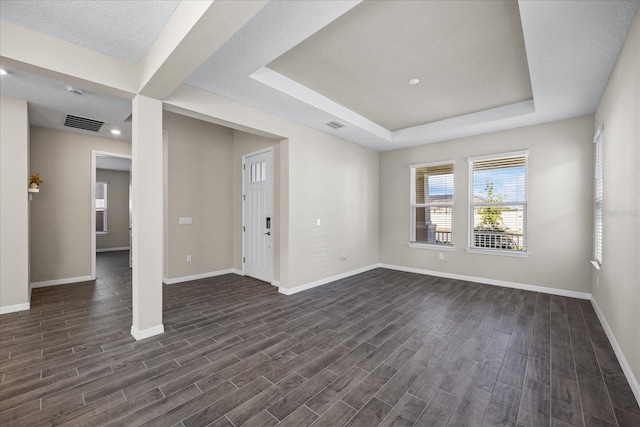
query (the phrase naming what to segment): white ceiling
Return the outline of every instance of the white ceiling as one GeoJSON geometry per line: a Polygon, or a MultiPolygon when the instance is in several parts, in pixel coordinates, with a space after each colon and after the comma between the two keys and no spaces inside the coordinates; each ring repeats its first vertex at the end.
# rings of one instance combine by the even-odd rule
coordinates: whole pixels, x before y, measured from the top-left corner
{"type": "Polygon", "coordinates": [[[109,56],[133,63],[141,60],[180,2],[175,0],[150,1],[124,0],[67,1],[55,0],[1,0],[0,5],[0,15],[2,20],[15,23],[21,26],[91,49],[109,56]]]}
{"type": "Polygon", "coordinates": [[[267,65],[271,69],[331,99],[391,131],[529,100],[532,96],[518,4],[512,1],[474,2],[402,2],[400,7],[397,2],[367,1],[360,4],[267,65]],[[419,84],[411,85],[407,82],[413,78],[419,78],[419,84]]]}
{"type": "MultiPolygon", "coordinates": [[[[224,46],[184,81],[190,85],[260,109],[377,150],[386,150],[440,141],[594,113],[640,1],[629,1],[518,1],[533,95],[531,100],[393,131],[324,95],[266,67],[270,63],[310,37],[329,19],[333,22],[358,4],[338,2],[313,8],[300,2],[271,2],[224,46]],[[334,130],[325,125],[334,120],[347,124],[345,128],[334,130]],[[294,21],[305,25],[290,25],[294,21]]],[[[386,90],[386,86],[369,91],[372,99],[380,92],[386,90]]],[[[397,1],[393,5],[400,7],[407,2],[397,1]]],[[[459,64],[471,68],[474,64],[459,64]]],[[[333,78],[341,79],[340,73],[333,78]]]]}
{"type": "Polygon", "coordinates": [[[122,157],[102,155],[96,155],[96,168],[101,169],[121,171],[130,171],[132,162],[131,159],[122,157]]]}
{"type": "MultiPolygon", "coordinates": [[[[2,76],[0,87],[0,95],[9,97],[29,100],[29,118],[32,125],[60,130],[73,130],[63,126],[67,113],[73,115],[106,122],[102,129],[97,133],[99,136],[130,141],[131,137],[131,122],[126,120],[131,113],[131,101],[113,96],[94,92],[80,87],[83,91],[82,95],[71,94],[68,90],[71,85],[60,81],[18,70],[11,70],[10,74],[2,76]],[[122,131],[119,137],[110,133],[113,128],[122,131]]],[[[73,129],[74,132],[96,135],[95,132],[73,129]]]]}
{"type": "MultiPolygon", "coordinates": [[[[189,64],[184,83],[380,151],[439,141],[594,113],[640,1],[518,1],[519,17],[514,2],[369,2],[351,1],[273,1],[244,12],[247,22],[240,20],[217,49],[210,46],[220,40],[221,26],[193,18],[192,30],[170,32],[177,40],[173,64],[189,64]],[[405,80],[415,77],[422,79],[417,89],[423,93],[413,99],[405,80]],[[415,75],[410,56],[425,57],[414,63],[424,67],[424,75],[415,75]],[[336,131],[325,125],[335,119],[347,126],[336,131]],[[197,43],[181,43],[192,33],[197,43]],[[475,41],[492,44],[490,48],[475,46],[475,41]],[[421,50],[420,43],[429,39],[428,50],[421,50]],[[361,86],[343,97],[350,86],[361,86]],[[391,59],[378,68],[375,62],[391,59]],[[374,106],[377,112],[369,112],[365,107],[374,106]],[[397,45],[397,52],[387,49],[397,45]]],[[[176,2],[117,2],[113,7],[94,1],[2,1],[1,19],[129,61],[140,61],[166,21],[170,26],[176,2]],[[94,11],[89,25],[70,24],[68,16],[81,10],[94,11]],[[144,47],[132,46],[144,35],[148,38],[144,47]]],[[[31,120],[49,128],[58,120],[53,116],[78,110],[99,120],[122,121],[131,112],[130,101],[106,98],[89,91],[82,101],[65,93],[63,78],[52,81],[38,77],[38,66],[29,68],[33,75],[13,70],[11,75],[2,77],[2,94],[29,100],[31,120]]],[[[244,7],[244,3],[206,2],[198,2],[196,7],[209,8],[207,19],[223,14],[229,22],[237,17],[233,10],[244,7]]],[[[163,75],[176,76],[169,68],[163,75]]],[[[193,10],[194,2],[182,11],[193,10]]]]}

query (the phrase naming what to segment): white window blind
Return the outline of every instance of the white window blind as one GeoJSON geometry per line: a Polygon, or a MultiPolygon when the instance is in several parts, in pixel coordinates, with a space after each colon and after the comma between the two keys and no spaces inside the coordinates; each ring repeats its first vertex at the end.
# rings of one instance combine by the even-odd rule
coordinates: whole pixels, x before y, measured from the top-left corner
{"type": "Polygon", "coordinates": [[[96,182],[95,195],[96,228],[96,233],[106,233],[107,231],[107,182],[96,182]]]}
{"type": "Polygon", "coordinates": [[[602,263],[602,247],[603,225],[603,153],[604,137],[603,128],[601,125],[594,136],[595,150],[595,169],[594,173],[595,177],[594,182],[595,186],[594,191],[595,206],[594,217],[594,260],[600,267],[602,263]]]}
{"type": "Polygon", "coordinates": [[[454,188],[454,166],[453,162],[426,164],[411,166],[411,220],[410,243],[453,246],[453,210],[454,188]]]}
{"type": "Polygon", "coordinates": [[[506,252],[526,252],[527,188],[528,151],[469,159],[469,197],[470,219],[469,245],[471,249],[506,252]]]}

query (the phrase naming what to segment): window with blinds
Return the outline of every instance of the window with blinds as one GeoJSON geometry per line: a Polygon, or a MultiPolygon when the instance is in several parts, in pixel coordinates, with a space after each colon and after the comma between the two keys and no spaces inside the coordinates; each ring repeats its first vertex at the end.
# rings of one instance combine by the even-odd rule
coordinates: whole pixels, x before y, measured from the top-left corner
{"type": "Polygon", "coordinates": [[[425,164],[411,166],[411,220],[410,243],[416,244],[453,246],[453,212],[454,190],[454,163],[448,162],[425,164]]]}
{"type": "Polygon", "coordinates": [[[602,247],[603,225],[603,149],[604,139],[603,128],[601,125],[594,136],[595,150],[595,161],[594,182],[595,186],[594,191],[595,206],[594,217],[594,260],[598,267],[601,267],[602,261],[602,247]]]}
{"type": "Polygon", "coordinates": [[[490,156],[469,158],[469,198],[470,220],[469,245],[470,249],[505,252],[526,252],[527,188],[528,151],[490,156]]]}
{"type": "Polygon", "coordinates": [[[96,233],[107,233],[107,182],[97,182],[95,190],[95,203],[96,225],[96,233]]]}

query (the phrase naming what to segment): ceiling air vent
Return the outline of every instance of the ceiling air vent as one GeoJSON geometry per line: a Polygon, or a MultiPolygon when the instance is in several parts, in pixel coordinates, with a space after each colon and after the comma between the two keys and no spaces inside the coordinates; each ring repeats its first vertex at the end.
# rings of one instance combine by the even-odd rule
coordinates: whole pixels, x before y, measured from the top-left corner
{"type": "Polygon", "coordinates": [[[79,129],[95,132],[99,132],[103,126],[104,126],[105,122],[82,117],[71,115],[67,115],[65,119],[64,126],[79,129]]]}
{"type": "Polygon", "coordinates": [[[336,121],[331,121],[333,122],[326,123],[326,125],[334,129],[339,129],[345,127],[345,125],[341,123],[336,121]]]}

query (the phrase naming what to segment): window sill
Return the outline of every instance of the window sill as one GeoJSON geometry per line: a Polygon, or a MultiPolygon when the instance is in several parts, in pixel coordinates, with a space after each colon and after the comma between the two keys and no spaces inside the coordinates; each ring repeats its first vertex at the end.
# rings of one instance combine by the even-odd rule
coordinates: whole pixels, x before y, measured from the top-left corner
{"type": "Polygon", "coordinates": [[[474,248],[465,248],[466,252],[471,253],[484,254],[501,256],[512,257],[524,258],[528,258],[529,254],[528,252],[517,251],[503,250],[480,249],[474,248]]]}
{"type": "Polygon", "coordinates": [[[602,266],[601,266],[600,262],[593,260],[591,261],[590,261],[592,265],[597,271],[601,271],[602,270],[602,266]]]}
{"type": "Polygon", "coordinates": [[[450,245],[429,244],[423,243],[409,242],[408,245],[409,247],[423,249],[430,249],[444,251],[455,251],[455,247],[450,245]]]}
{"type": "Polygon", "coordinates": [[[97,236],[108,235],[108,232],[96,232],[96,234],[97,236]]]}

